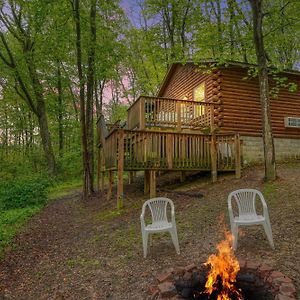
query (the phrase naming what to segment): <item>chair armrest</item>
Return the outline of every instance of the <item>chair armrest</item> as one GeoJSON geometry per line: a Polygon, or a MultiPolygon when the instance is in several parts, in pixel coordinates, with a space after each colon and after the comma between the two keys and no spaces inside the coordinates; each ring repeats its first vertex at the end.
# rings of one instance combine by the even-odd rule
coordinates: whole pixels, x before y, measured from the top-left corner
{"type": "Polygon", "coordinates": [[[144,228],[145,228],[144,214],[144,212],[140,215],[141,227],[144,228]]]}
{"type": "Polygon", "coordinates": [[[234,218],[233,210],[232,208],[231,197],[233,196],[229,195],[228,199],[227,203],[228,201],[228,209],[230,220],[230,222],[233,222],[234,218]]]}
{"type": "Polygon", "coordinates": [[[262,194],[260,192],[259,195],[263,209],[263,214],[264,216],[269,218],[268,208],[265,200],[262,194]]]}
{"type": "Polygon", "coordinates": [[[269,218],[268,208],[265,202],[266,201],[262,201],[263,210],[263,214],[266,219],[266,217],[269,218]]]}

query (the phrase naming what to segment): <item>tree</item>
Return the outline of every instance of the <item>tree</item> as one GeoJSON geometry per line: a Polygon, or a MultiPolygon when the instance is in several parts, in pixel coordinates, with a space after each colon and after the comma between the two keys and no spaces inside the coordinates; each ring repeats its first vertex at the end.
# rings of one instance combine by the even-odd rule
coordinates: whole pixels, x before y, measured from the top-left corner
{"type": "Polygon", "coordinates": [[[28,106],[30,110],[34,113],[38,120],[41,138],[44,151],[48,167],[49,173],[54,174],[56,169],[55,160],[48,123],[48,119],[45,102],[43,94],[44,90],[39,74],[38,66],[39,62],[37,55],[37,40],[40,35],[32,25],[31,18],[29,14],[32,13],[30,4],[21,3],[20,5],[17,1],[8,1],[7,5],[2,4],[0,8],[0,16],[1,26],[6,29],[0,32],[1,45],[0,46],[0,58],[14,78],[15,82],[14,87],[16,92],[19,96],[28,106]]]}
{"type": "Polygon", "coordinates": [[[276,175],[275,154],[274,144],[272,132],[271,115],[270,107],[269,88],[268,75],[267,58],[265,49],[262,29],[263,21],[263,17],[262,4],[263,0],[249,0],[252,8],[253,20],[253,34],[255,47],[256,51],[258,70],[260,93],[260,97],[262,116],[262,126],[264,151],[265,171],[265,180],[269,181],[276,179],[276,175]]]}

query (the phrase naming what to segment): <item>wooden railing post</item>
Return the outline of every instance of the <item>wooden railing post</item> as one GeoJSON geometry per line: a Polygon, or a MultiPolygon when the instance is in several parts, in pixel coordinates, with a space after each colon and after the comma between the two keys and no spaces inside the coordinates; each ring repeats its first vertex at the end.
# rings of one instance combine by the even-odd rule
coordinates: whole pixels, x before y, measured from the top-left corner
{"type": "Polygon", "coordinates": [[[139,128],[140,130],[144,130],[145,128],[145,98],[141,97],[139,100],[140,103],[139,108],[139,128]]]}
{"type": "Polygon", "coordinates": [[[133,171],[129,171],[128,178],[128,184],[132,184],[133,183],[134,173],[133,171]]]}
{"type": "Polygon", "coordinates": [[[235,174],[237,179],[241,178],[241,150],[240,139],[239,134],[235,134],[235,139],[234,137],[235,145],[235,174]]]}
{"type": "Polygon", "coordinates": [[[150,170],[150,177],[149,175],[150,179],[150,198],[155,198],[156,196],[156,171],[154,170],[150,170]]]}
{"type": "Polygon", "coordinates": [[[117,164],[118,168],[118,172],[117,191],[117,208],[119,209],[123,207],[123,182],[124,162],[124,132],[123,130],[119,130],[118,137],[118,160],[117,164]]]}
{"type": "Polygon", "coordinates": [[[210,155],[211,153],[211,174],[212,182],[216,182],[217,180],[217,150],[216,135],[213,133],[211,136],[210,155]]]}
{"type": "Polygon", "coordinates": [[[177,131],[179,131],[180,133],[181,129],[181,102],[179,101],[177,101],[176,104],[177,120],[177,131]]]}

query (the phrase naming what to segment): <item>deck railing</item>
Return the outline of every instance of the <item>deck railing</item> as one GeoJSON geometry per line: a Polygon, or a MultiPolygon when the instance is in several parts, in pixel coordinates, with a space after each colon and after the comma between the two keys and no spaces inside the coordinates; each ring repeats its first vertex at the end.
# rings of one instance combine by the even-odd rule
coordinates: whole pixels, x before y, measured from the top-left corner
{"type": "MultiPolygon", "coordinates": [[[[143,170],[147,169],[158,170],[211,170],[211,158],[212,136],[208,135],[151,131],[144,131],[124,130],[121,129],[113,131],[106,139],[105,148],[105,161],[106,169],[117,169],[121,159],[124,170],[143,170]]],[[[217,166],[218,170],[235,170],[237,161],[236,152],[237,142],[235,134],[228,134],[226,135],[216,135],[215,138],[216,143],[215,147],[217,156],[217,166]]]]}
{"type": "Polygon", "coordinates": [[[175,128],[180,131],[183,129],[203,129],[205,128],[210,129],[214,123],[215,113],[214,107],[216,104],[204,102],[199,102],[188,100],[173,99],[165,98],[140,96],[136,102],[132,104],[128,110],[128,121],[127,119],[128,129],[138,129],[142,130],[146,127],[158,127],[175,128]]]}

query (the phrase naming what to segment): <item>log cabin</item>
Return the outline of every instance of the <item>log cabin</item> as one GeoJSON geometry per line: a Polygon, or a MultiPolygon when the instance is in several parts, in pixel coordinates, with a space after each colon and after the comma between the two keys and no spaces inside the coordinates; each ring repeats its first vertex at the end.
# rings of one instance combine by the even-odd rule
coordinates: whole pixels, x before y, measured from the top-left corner
{"type": "MultiPolygon", "coordinates": [[[[180,171],[183,178],[186,171],[210,171],[213,182],[217,180],[217,171],[234,171],[238,179],[241,175],[241,164],[247,164],[261,162],[263,158],[262,127],[258,79],[249,75],[249,71],[253,69],[254,65],[234,62],[229,62],[224,65],[217,65],[211,61],[199,64],[188,62],[184,64],[175,63],[170,67],[156,96],[140,96],[128,109],[126,125],[121,127],[115,126],[108,133],[103,117],[98,122],[101,139],[101,146],[99,150],[99,162],[98,166],[99,188],[102,189],[104,172],[108,171],[109,184],[108,189],[108,198],[112,197],[113,172],[117,170],[117,206],[122,207],[123,191],[123,172],[128,170],[131,175],[134,171],[144,171],[144,187],[145,193],[150,193],[150,198],[155,196],[157,171],[180,171]]],[[[271,100],[271,119],[277,160],[300,159],[300,90],[290,92],[286,86],[291,84],[300,85],[300,73],[296,71],[289,71],[278,74],[282,86],[271,100]]],[[[276,92],[276,85],[271,82],[271,89],[276,92]]]]}

